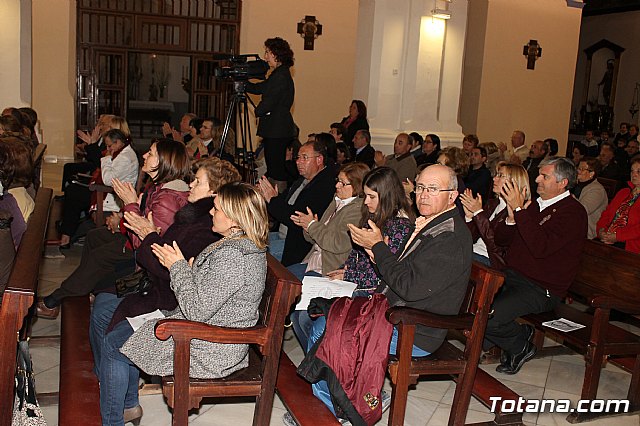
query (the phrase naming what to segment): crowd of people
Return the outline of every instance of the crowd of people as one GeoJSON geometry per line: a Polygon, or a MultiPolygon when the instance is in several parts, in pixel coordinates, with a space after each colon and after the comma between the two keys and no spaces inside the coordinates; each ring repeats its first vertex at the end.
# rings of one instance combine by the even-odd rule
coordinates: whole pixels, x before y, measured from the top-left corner
{"type": "MultiPolygon", "coordinates": [[[[266,80],[248,85],[249,92],[263,95],[256,111],[265,169],[257,183],[243,183],[235,163],[235,135],[222,140],[222,122],[215,118],[184,114],[177,130],[165,122],[162,138],[154,140],[139,162],[125,118],[102,114],[92,132],[79,131],[76,152],[84,161],[65,165],[62,181],[63,214],[59,226],[61,250],[70,249],[83,215],[89,218],[96,205],[85,183],[100,183],[114,188],[103,203],[107,221],[86,232],[80,264],[58,289],[37,300],[37,316],[56,319],[65,297],[94,294],[90,336],[99,386],[103,425],[120,425],[143,416],[137,395],[140,370],[151,375],[172,375],[173,345],[154,338],[154,319],[135,329],[126,318],[162,310],[165,316],[236,328],[255,326],[265,280],[267,250],[297,277],[320,276],[356,283],[351,297],[373,305],[406,306],[442,315],[457,315],[465,293],[473,259],[505,272],[506,282],[495,299],[485,335],[484,350],[499,346],[503,354],[497,372],[515,375],[535,353],[532,327],[515,322],[522,315],[549,311],[562,302],[577,271],[580,251],[588,237],[640,254],[640,163],[636,126],[624,123],[612,141],[588,131],[585,140],[572,146],[572,158],[558,157],[558,141],[551,138],[527,143],[524,131],[514,130],[509,144],[480,141],[477,135],[465,135],[461,147],[443,147],[438,135],[401,132],[395,137],[392,155],[373,148],[365,102],[353,99],[347,116],[302,143],[290,111],[295,93],[289,68],[293,65],[293,53],[285,40],[276,37],[265,41],[265,59],[272,71],[266,80]],[[620,180],[620,190],[610,203],[598,177],[620,180]],[[133,290],[123,289],[123,282],[134,282],[133,290]],[[79,182],[80,174],[90,174],[88,182],[79,182]]],[[[12,248],[1,252],[0,284],[4,283],[34,203],[33,150],[38,142],[34,115],[27,109],[6,108],[0,122],[0,245],[12,248]]],[[[339,417],[359,417],[348,400],[334,396],[335,378],[345,373],[337,363],[327,365],[336,375],[329,377],[311,373],[317,362],[316,348],[324,342],[333,341],[332,350],[362,350],[356,347],[334,347],[340,327],[330,308],[331,300],[316,300],[308,310],[294,310],[289,317],[305,356],[302,368],[314,377],[313,392],[339,417]]],[[[222,378],[248,365],[248,345],[193,342],[190,377],[222,378]]],[[[420,358],[436,351],[446,337],[446,330],[418,326],[412,355],[420,358]]],[[[397,331],[389,326],[379,338],[384,342],[376,357],[396,353],[397,331]]],[[[376,393],[381,404],[371,404],[380,413],[388,404],[388,394],[376,393]]],[[[296,423],[287,413],[284,423],[296,423]]],[[[367,374],[356,380],[374,380],[367,374]]]]}

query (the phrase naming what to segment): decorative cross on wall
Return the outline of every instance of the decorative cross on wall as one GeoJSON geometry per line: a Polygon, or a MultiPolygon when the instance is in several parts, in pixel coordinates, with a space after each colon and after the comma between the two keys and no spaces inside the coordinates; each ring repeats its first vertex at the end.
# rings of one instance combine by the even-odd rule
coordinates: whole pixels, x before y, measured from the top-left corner
{"type": "Polygon", "coordinates": [[[536,40],[531,39],[528,44],[523,47],[523,55],[527,57],[527,69],[533,70],[535,67],[535,62],[537,58],[541,57],[542,49],[536,40]]]}
{"type": "Polygon", "coordinates": [[[299,33],[304,40],[304,50],[314,50],[314,41],[318,36],[322,34],[322,25],[317,21],[315,16],[306,15],[304,20],[300,21],[297,25],[297,33],[299,33]]]}

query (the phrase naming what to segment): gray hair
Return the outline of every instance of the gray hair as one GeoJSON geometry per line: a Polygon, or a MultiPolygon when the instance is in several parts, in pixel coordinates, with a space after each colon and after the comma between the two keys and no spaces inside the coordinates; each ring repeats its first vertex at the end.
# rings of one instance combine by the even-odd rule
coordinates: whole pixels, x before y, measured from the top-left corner
{"type": "Polygon", "coordinates": [[[553,173],[558,183],[564,179],[567,179],[567,184],[565,189],[568,190],[574,187],[577,182],[577,170],[572,160],[564,157],[551,156],[542,160],[538,168],[549,165],[553,165],[555,169],[553,173]]]}
{"type": "Polygon", "coordinates": [[[450,167],[446,166],[443,166],[447,168],[449,175],[449,187],[448,189],[458,190],[458,180],[456,172],[450,167]]]}

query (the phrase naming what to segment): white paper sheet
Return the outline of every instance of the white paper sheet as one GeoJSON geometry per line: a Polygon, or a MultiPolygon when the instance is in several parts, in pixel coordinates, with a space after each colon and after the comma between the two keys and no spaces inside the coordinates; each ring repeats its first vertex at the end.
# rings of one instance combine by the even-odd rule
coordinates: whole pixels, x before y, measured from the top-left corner
{"type": "Polygon", "coordinates": [[[165,318],[164,314],[158,309],[154,311],[134,317],[125,317],[133,329],[135,331],[139,329],[145,322],[154,319],[161,319],[165,318]]]}
{"type": "Polygon", "coordinates": [[[300,302],[296,306],[295,310],[306,310],[312,298],[317,297],[321,297],[329,299],[334,297],[351,296],[356,287],[356,284],[351,282],[339,280],[331,280],[326,277],[317,277],[305,276],[302,282],[302,293],[300,302]]]}
{"type": "Polygon", "coordinates": [[[579,324],[563,318],[559,318],[561,319],[544,322],[541,324],[544,326],[555,329],[560,331],[567,332],[573,331],[585,327],[585,325],[579,324]]]}

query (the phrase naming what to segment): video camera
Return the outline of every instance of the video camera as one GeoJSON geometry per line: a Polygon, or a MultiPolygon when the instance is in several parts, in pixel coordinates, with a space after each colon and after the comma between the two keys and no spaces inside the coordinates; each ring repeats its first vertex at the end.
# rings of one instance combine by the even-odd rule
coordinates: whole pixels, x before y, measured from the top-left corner
{"type": "Polygon", "coordinates": [[[226,60],[230,62],[232,66],[214,68],[214,76],[219,79],[229,78],[235,81],[246,81],[250,79],[257,79],[264,80],[269,69],[268,63],[260,58],[258,54],[246,54],[242,55],[224,54],[217,54],[213,55],[213,60],[226,60]],[[250,61],[249,58],[256,58],[250,61]]]}

